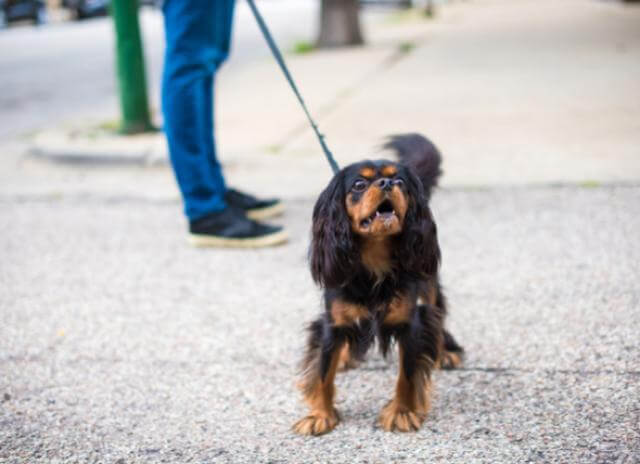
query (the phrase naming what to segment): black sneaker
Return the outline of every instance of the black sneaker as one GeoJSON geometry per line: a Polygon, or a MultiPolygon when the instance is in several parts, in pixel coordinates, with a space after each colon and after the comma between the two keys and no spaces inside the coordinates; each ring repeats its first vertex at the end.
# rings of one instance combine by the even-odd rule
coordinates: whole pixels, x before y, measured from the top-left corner
{"type": "Polygon", "coordinates": [[[228,207],[223,211],[210,214],[200,219],[190,222],[189,229],[189,238],[192,245],[200,247],[256,248],[277,245],[285,242],[289,239],[282,227],[263,224],[247,218],[242,210],[232,207],[228,207]]]}
{"type": "Polygon", "coordinates": [[[277,199],[272,199],[260,200],[253,196],[234,189],[227,189],[225,200],[229,206],[244,210],[248,218],[255,220],[262,220],[276,216],[280,214],[284,211],[284,205],[277,199]]]}

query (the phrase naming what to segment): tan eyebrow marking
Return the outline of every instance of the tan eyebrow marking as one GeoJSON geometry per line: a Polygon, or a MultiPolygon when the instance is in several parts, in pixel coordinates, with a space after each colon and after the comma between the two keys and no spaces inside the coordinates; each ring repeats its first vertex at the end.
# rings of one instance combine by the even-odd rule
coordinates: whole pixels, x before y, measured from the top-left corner
{"type": "Polygon", "coordinates": [[[361,176],[369,179],[374,178],[376,173],[374,168],[369,167],[365,167],[360,170],[360,174],[361,176]]]}
{"type": "Polygon", "coordinates": [[[386,165],[388,166],[384,166],[381,170],[381,174],[385,177],[389,177],[393,176],[397,174],[397,170],[395,166],[391,165],[386,165]]]}

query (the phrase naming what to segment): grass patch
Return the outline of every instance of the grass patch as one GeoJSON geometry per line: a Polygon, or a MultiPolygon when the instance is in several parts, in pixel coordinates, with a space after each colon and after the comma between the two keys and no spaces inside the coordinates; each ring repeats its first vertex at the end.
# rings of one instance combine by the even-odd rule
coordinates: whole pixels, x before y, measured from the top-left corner
{"type": "Polygon", "coordinates": [[[415,42],[410,42],[406,41],[408,42],[403,42],[398,45],[398,50],[400,53],[407,54],[411,52],[416,46],[415,42]]]}
{"type": "Polygon", "coordinates": [[[597,188],[601,186],[600,182],[593,180],[587,180],[580,182],[579,185],[584,188],[597,188]]]}
{"type": "Polygon", "coordinates": [[[283,149],[282,145],[278,144],[274,144],[266,147],[267,154],[268,153],[272,155],[277,155],[281,153],[283,149]]]}
{"type": "Polygon", "coordinates": [[[118,120],[109,120],[101,123],[96,126],[96,129],[103,131],[110,132],[115,132],[119,130],[120,128],[120,121],[118,120]]]}
{"type": "Polygon", "coordinates": [[[150,127],[140,127],[139,130],[133,130],[129,132],[123,130],[122,121],[118,119],[116,120],[108,120],[100,123],[95,126],[88,128],[87,133],[88,136],[109,134],[128,135],[135,135],[145,133],[150,133],[159,132],[162,130],[152,124],[150,127]]]}
{"type": "Polygon", "coordinates": [[[307,54],[313,52],[316,48],[314,44],[310,42],[306,41],[299,41],[294,44],[292,52],[295,54],[300,54],[298,55],[307,54]]]}

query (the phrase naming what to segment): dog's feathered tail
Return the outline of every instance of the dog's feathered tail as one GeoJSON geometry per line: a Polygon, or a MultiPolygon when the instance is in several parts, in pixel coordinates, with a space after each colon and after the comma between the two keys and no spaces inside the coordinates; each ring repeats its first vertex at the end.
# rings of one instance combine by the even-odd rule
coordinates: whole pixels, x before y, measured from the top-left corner
{"type": "Polygon", "coordinates": [[[438,179],[442,173],[441,168],[441,163],[442,159],[439,151],[435,145],[427,138],[417,133],[391,135],[382,148],[393,150],[401,163],[413,170],[422,182],[424,187],[425,195],[429,198],[433,189],[437,184],[438,179]]]}

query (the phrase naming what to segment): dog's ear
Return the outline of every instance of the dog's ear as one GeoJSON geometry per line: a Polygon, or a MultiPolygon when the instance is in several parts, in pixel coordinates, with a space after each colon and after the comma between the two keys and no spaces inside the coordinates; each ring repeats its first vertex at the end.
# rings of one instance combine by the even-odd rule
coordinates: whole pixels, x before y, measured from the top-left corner
{"type": "Polygon", "coordinates": [[[342,286],[353,273],[356,260],[354,239],[346,209],[345,200],[344,171],[340,171],[332,180],[319,197],[313,210],[312,239],[310,250],[310,259],[311,273],[315,282],[322,286],[330,288],[342,286]]]}
{"type": "Polygon", "coordinates": [[[396,237],[396,245],[394,249],[397,261],[404,270],[410,273],[425,273],[430,276],[437,273],[440,261],[440,250],[438,245],[436,224],[432,217],[424,192],[422,183],[414,173],[409,171],[406,182],[410,198],[408,211],[405,217],[403,232],[396,237]]]}

